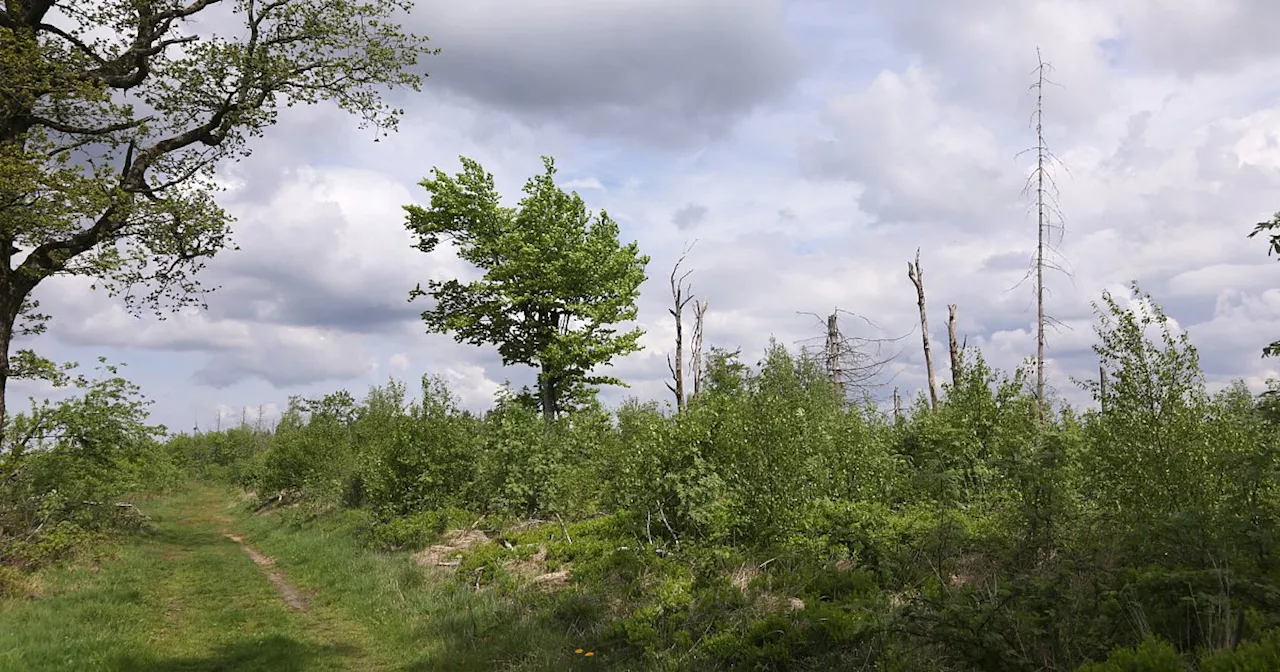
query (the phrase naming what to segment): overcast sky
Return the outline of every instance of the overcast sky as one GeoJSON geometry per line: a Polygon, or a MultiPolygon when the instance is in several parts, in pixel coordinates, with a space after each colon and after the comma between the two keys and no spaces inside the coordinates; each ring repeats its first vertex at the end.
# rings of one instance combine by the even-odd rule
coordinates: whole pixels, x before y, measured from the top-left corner
{"type": "MultiPolygon", "coordinates": [[[[1072,276],[1050,275],[1050,313],[1064,324],[1049,340],[1050,383],[1067,398],[1081,399],[1069,378],[1095,374],[1091,302],[1136,278],[1190,334],[1214,384],[1241,377],[1258,389],[1278,366],[1258,353],[1280,334],[1280,266],[1248,231],[1280,206],[1280,45],[1269,32],[1280,23],[1280,4],[1269,0],[866,0],[609,0],[432,0],[418,2],[412,22],[443,51],[424,63],[431,76],[420,94],[396,96],[408,112],[400,134],[379,142],[332,106],[288,110],[250,158],[222,172],[240,251],[226,251],[208,267],[209,307],[160,321],[129,317],[120,305],[76,280],[44,284],[36,294],[55,321],[37,346],[54,359],[87,362],[105,354],[155,400],[154,417],[177,431],[263,405],[269,417],[293,394],[313,396],[345,387],[358,395],[391,376],[415,382],[424,373],[443,375],[468,408],[485,409],[501,381],[528,382],[527,370],[502,368],[493,349],[458,345],[449,336],[425,334],[407,292],[418,282],[468,273],[454,257],[411,250],[402,205],[428,201],[417,182],[435,166],[455,172],[460,154],[479,159],[513,203],[545,153],[556,157],[562,183],[609,212],[652,259],[640,306],[645,349],[612,367],[632,388],[607,390],[606,400],[665,397],[666,355],[672,345],[667,274],[685,244],[698,240],[687,261],[696,295],[709,301],[706,342],[738,348],[753,362],[772,335],[788,346],[820,332],[812,316],[839,307],[876,321],[859,334],[903,336],[893,384],[913,394],[924,381],[918,318],[905,262],[921,247],[936,351],[945,353],[946,303],[959,304],[959,330],[997,366],[1010,369],[1034,351],[1032,286],[1024,281],[1037,234],[1022,184],[1032,164],[1031,84],[1037,46],[1054,68],[1045,95],[1046,139],[1066,167],[1056,170],[1065,229],[1059,251],[1072,276]]],[[[12,402],[47,392],[38,384],[15,383],[12,402]]]]}

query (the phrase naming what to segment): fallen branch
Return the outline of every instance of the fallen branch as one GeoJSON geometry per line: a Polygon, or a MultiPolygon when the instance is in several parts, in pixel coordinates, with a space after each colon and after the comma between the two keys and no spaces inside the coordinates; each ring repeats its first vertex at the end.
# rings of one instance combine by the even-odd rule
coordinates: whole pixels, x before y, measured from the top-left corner
{"type": "Polygon", "coordinates": [[[572,544],[573,542],[567,530],[567,528],[560,515],[557,512],[556,517],[560,524],[563,533],[568,543],[572,544]]]}

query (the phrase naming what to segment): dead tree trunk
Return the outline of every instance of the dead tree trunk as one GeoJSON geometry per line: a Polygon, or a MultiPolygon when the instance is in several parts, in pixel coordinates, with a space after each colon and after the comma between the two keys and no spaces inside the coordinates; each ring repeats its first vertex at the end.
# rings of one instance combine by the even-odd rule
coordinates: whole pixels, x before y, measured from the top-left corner
{"type": "Polygon", "coordinates": [[[957,339],[956,316],[957,306],[954,304],[948,304],[948,335],[951,373],[953,390],[958,389],[961,384],[961,350],[957,339]]]}
{"type": "Polygon", "coordinates": [[[927,373],[931,408],[936,411],[938,407],[938,401],[937,386],[932,357],[926,308],[925,293],[923,281],[923,273],[920,261],[920,252],[918,248],[914,264],[908,261],[908,276],[916,288],[921,325],[923,349],[927,373]]]}
{"type": "Polygon", "coordinates": [[[895,423],[901,422],[902,418],[901,398],[900,397],[899,390],[896,386],[893,391],[893,414],[895,423]]]}
{"type": "Polygon", "coordinates": [[[1047,316],[1045,303],[1046,291],[1044,280],[1046,268],[1064,270],[1061,266],[1048,256],[1054,251],[1049,234],[1055,225],[1053,219],[1058,218],[1058,231],[1062,232],[1060,211],[1057,206],[1057,187],[1049,168],[1050,164],[1057,159],[1048,146],[1044,136],[1043,114],[1044,100],[1043,92],[1045,84],[1052,83],[1047,77],[1053,66],[1045,62],[1037,48],[1037,67],[1034,72],[1037,80],[1029,87],[1036,93],[1035,107],[1032,116],[1036,137],[1036,145],[1024,152],[1034,151],[1036,156],[1035,166],[1027,180],[1024,193],[1034,190],[1037,219],[1037,242],[1034,265],[1036,308],[1036,368],[1035,391],[1038,415],[1042,420],[1047,409],[1045,393],[1046,379],[1045,363],[1046,339],[1046,324],[1051,318],[1047,316]]]}
{"type": "Polygon", "coordinates": [[[675,395],[677,411],[682,411],[686,408],[683,343],[682,317],[684,308],[693,298],[689,287],[683,282],[692,271],[687,271],[682,275],[678,275],[680,266],[684,262],[688,249],[687,247],[685,253],[681,255],[674,266],[670,276],[670,285],[674,307],[668,310],[675,320],[675,344],[674,363],[670,355],[667,359],[669,369],[673,377],[673,383],[667,383],[668,389],[675,395]]]}
{"type": "Polygon", "coordinates": [[[832,383],[838,391],[842,398],[844,394],[844,377],[841,368],[841,348],[842,340],[838,324],[838,313],[832,313],[827,319],[827,330],[824,350],[825,354],[825,367],[832,383]]]}
{"type": "Polygon", "coordinates": [[[704,337],[704,319],[708,304],[706,300],[694,302],[694,313],[695,321],[691,344],[690,367],[693,379],[692,395],[696,397],[700,394],[702,387],[703,370],[702,361],[702,356],[704,337]]]}

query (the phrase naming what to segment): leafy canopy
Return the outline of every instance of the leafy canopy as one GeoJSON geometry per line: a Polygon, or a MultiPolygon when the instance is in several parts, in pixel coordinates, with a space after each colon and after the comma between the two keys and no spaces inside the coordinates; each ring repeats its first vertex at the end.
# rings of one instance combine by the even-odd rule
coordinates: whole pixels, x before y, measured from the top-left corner
{"type": "MultiPolygon", "coordinates": [[[[1280,229],[1280,212],[1276,212],[1271,220],[1257,223],[1254,229],[1248,236],[1252,238],[1263,232],[1270,232],[1268,255],[1269,256],[1273,253],[1280,254],[1280,233],[1275,232],[1280,229]]],[[[1276,356],[1280,356],[1280,339],[1273,342],[1264,348],[1263,353],[1263,357],[1276,356]]]]}
{"type": "Polygon", "coordinates": [[[515,208],[503,207],[492,177],[474,160],[462,157],[463,170],[452,178],[438,168],[419,184],[431,194],[430,206],[407,205],[407,227],[416,237],[415,248],[430,254],[443,238],[455,244],[459,256],[485,273],[476,281],[430,281],[426,291],[419,284],[409,298],[430,295],[437,304],[421,314],[429,332],[452,332],[459,343],[496,344],[505,365],[525,364],[539,367],[539,402],[546,417],[554,416],[566,398],[579,398],[584,388],[603,384],[626,385],[616,378],[588,375],[594,367],[639,349],[640,328],[620,333],[614,325],[637,317],[636,301],[649,257],[640,254],[636,243],[620,245],[618,225],[603,211],[593,216],[578,193],[567,193],[556,186],[554,160],[544,156],[545,172],[526,181],[523,198],[515,208]]]}
{"type": "Polygon", "coordinates": [[[88,276],[135,309],[146,306],[160,310],[199,302],[200,288],[193,276],[205,260],[227,245],[231,218],[215,201],[214,170],[222,161],[249,154],[250,140],[275,123],[280,107],[330,100],[378,130],[393,129],[402,111],[385,104],[381,93],[389,87],[418,87],[422,77],[412,67],[427,50],[425,39],[405,32],[391,19],[412,7],[406,0],[99,0],[91,2],[12,0],[0,4],[0,385],[8,376],[48,372],[48,364],[29,359],[13,368],[4,358],[14,332],[37,332],[45,319],[29,296],[39,282],[56,275],[88,276]],[[19,250],[30,253],[15,264],[19,250]]]}

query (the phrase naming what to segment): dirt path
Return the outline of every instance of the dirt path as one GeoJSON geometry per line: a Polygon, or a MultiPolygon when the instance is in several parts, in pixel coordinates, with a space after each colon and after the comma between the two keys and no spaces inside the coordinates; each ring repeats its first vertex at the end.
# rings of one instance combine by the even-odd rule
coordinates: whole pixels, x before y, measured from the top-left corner
{"type": "Polygon", "coordinates": [[[42,574],[39,599],[0,601],[0,671],[46,672],[177,672],[346,672],[375,672],[395,668],[384,659],[378,641],[359,614],[314,597],[311,588],[284,574],[286,560],[258,549],[259,540],[243,528],[248,521],[233,493],[221,487],[201,486],[143,504],[156,529],[113,545],[100,561],[78,563],[42,574]]]}
{"type": "Polygon", "coordinates": [[[275,586],[284,602],[295,611],[305,611],[307,607],[307,600],[304,595],[283,576],[274,566],[274,560],[246,543],[243,537],[224,531],[223,536],[237,543],[241,548],[261,569],[271,583],[275,586]]]}

